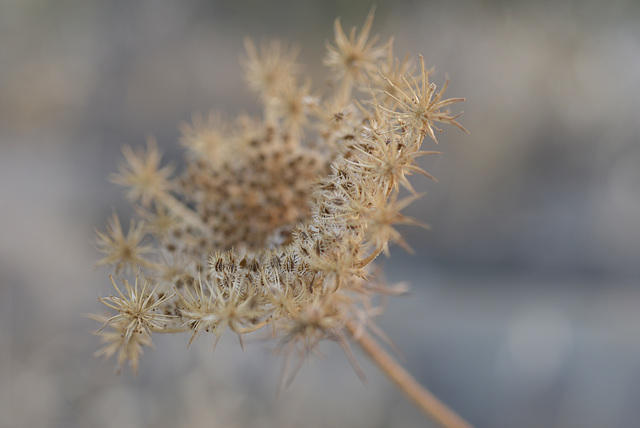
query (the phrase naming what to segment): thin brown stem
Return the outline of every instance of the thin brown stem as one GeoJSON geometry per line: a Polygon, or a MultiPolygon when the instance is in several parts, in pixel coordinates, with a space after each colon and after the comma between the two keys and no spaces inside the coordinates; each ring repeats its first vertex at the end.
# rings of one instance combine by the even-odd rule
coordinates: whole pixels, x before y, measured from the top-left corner
{"type": "Polygon", "coordinates": [[[206,235],[210,233],[210,229],[205,225],[195,212],[188,208],[172,195],[167,192],[160,192],[156,195],[156,199],[174,214],[190,225],[196,228],[206,235]]]}
{"type": "Polygon", "coordinates": [[[430,392],[416,381],[414,377],[401,366],[376,342],[374,338],[365,331],[361,329],[355,321],[349,321],[346,325],[347,329],[353,338],[379,367],[400,389],[409,398],[415,402],[421,409],[425,413],[443,427],[448,428],[473,428],[470,424],[448,407],[430,392]]]}
{"type": "Polygon", "coordinates": [[[375,249],[369,256],[357,263],[357,268],[362,268],[366,266],[372,262],[381,254],[383,250],[381,249],[375,249]]]}

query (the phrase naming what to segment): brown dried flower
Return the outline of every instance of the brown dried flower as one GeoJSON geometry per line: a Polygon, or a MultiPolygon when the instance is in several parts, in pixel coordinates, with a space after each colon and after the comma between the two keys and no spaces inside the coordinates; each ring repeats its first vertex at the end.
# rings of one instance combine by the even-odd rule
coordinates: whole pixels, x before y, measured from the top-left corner
{"type": "MultiPolygon", "coordinates": [[[[442,99],[449,80],[438,93],[420,56],[419,76],[413,76],[412,61],[394,59],[391,41],[378,47],[376,38],[369,39],[373,16],[372,10],[358,36],[354,28],[348,38],[337,19],[334,38],[324,62],[340,81],[333,93],[322,98],[312,94],[311,81],[297,82],[296,52],[275,41],[257,48],[253,42],[245,41],[248,59],[244,62],[248,85],[260,94],[265,113],[262,121],[242,117],[233,125],[216,114],[194,117],[192,125],[182,125],[182,143],[188,148],[185,173],[172,179],[170,168],[160,166],[160,153],[152,140],[145,151],[123,150],[127,163],[112,180],[128,188],[128,196],[140,218],[132,222],[126,238],[115,213],[106,233],[98,233],[98,248],[107,255],[98,263],[112,265],[117,272],[137,267],[145,285],[141,291],[125,282],[124,293],[113,283],[119,295],[100,300],[118,313],[101,321],[115,332],[99,332],[106,345],[98,354],[109,357],[119,351],[118,366],[128,359],[136,369],[143,346],[150,346],[152,332],[191,332],[189,344],[198,336],[211,332],[218,338],[227,328],[240,338],[253,331],[268,327],[279,342],[277,350],[301,361],[325,339],[336,341],[353,361],[348,338],[360,343],[375,359],[382,351],[374,346],[369,331],[384,339],[372,318],[380,313],[376,297],[397,294],[397,288],[386,284],[371,262],[382,252],[389,256],[389,242],[409,248],[394,225],[424,225],[400,212],[418,196],[408,179],[414,172],[434,178],[417,165],[416,158],[438,152],[420,150],[426,135],[435,142],[434,123],[447,123],[465,130],[445,108],[464,99],[442,99]],[[413,196],[400,200],[401,187],[409,190],[413,196]],[[147,281],[158,284],[147,294],[147,281]],[[154,245],[140,245],[146,236],[154,245]]],[[[401,369],[380,365],[391,375],[401,369]]]]}

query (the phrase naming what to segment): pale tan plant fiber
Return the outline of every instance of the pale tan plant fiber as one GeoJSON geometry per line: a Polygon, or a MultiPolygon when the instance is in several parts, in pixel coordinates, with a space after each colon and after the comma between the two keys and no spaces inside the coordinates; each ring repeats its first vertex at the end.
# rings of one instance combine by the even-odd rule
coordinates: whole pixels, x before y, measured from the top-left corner
{"type": "Polygon", "coordinates": [[[172,168],[161,165],[161,155],[154,140],[149,140],[146,149],[124,148],[125,161],[111,180],[127,188],[127,196],[138,215],[125,234],[115,213],[105,232],[98,232],[97,245],[104,257],[97,263],[112,266],[116,275],[138,273],[134,288],[123,278],[125,293],[113,282],[118,295],[100,299],[115,315],[94,317],[104,323],[98,334],[105,345],[97,354],[109,357],[118,353],[118,368],[127,360],[135,370],[144,347],[149,347],[154,333],[191,333],[187,344],[210,332],[216,341],[227,329],[236,335],[244,348],[244,335],[265,328],[271,331],[278,352],[286,355],[282,385],[286,385],[323,340],[338,342],[361,375],[349,344],[356,341],[394,382],[427,413],[447,427],[469,426],[427,391],[382,350],[370,333],[386,341],[373,319],[382,312],[378,298],[397,294],[398,288],[385,283],[372,263],[381,252],[388,256],[390,242],[411,250],[395,226],[404,225],[428,226],[401,213],[418,195],[408,177],[416,173],[434,178],[417,165],[416,158],[440,153],[421,149],[426,137],[435,142],[436,123],[445,123],[465,130],[447,108],[463,98],[443,98],[449,80],[438,92],[421,55],[417,64],[408,57],[401,61],[393,57],[392,41],[382,44],[369,37],[373,19],[373,10],[359,33],[355,28],[346,36],[339,21],[335,22],[335,36],[324,62],[336,80],[333,92],[323,96],[314,90],[310,80],[300,80],[297,50],[275,41],[259,47],[246,40],[247,57],[244,63],[247,85],[258,93],[264,112],[263,119],[240,118],[234,122],[225,121],[221,115],[195,116],[191,125],[182,125],[186,170],[175,177],[172,168]],[[402,187],[412,194],[408,197],[399,197],[402,187]]]}

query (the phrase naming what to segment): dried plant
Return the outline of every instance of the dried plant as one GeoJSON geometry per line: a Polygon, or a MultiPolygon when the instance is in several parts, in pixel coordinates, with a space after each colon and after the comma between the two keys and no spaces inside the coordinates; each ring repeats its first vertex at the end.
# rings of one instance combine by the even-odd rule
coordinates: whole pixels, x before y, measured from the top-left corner
{"type": "Polygon", "coordinates": [[[416,158],[439,153],[420,149],[424,139],[434,140],[438,122],[463,128],[447,107],[464,99],[443,97],[448,81],[440,91],[430,82],[423,58],[396,60],[391,41],[381,45],[369,37],[373,16],[371,12],[359,34],[354,27],[347,37],[338,19],[335,23],[335,41],[329,45],[324,62],[335,79],[332,93],[323,98],[312,92],[309,80],[301,80],[295,50],[275,41],[258,48],[252,41],[246,41],[247,57],[244,63],[247,85],[258,93],[265,111],[262,121],[242,116],[232,124],[215,114],[194,117],[192,124],[182,126],[182,143],[186,148],[186,171],[175,177],[171,168],[161,165],[161,156],[153,139],[141,150],[124,149],[125,161],[111,180],[127,188],[127,197],[138,214],[125,235],[115,213],[104,232],[98,232],[97,247],[105,255],[97,264],[112,266],[116,275],[137,275],[134,288],[123,278],[124,292],[112,281],[117,295],[99,300],[117,314],[93,317],[104,324],[98,333],[105,346],[96,355],[118,355],[118,371],[127,360],[135,372],[143,347],[150,347],[153,333],[190,333],[189,345],[196,337],[211,333],[218,339],[226,329],[237,335],[242,345],[245,334],[267,328],[287,362],[282,384],[287,385],[304,359],[315,351],[320,341],[331,340],[340,345],[359,372],[349,344],[358,343],[400,387],[429,414],[447,427],[469,426],[413,380],[377,343],[386,339],[373,320],[381,312],[377,297],[399,294],[404,288],[387,284],[372,263],[380,253],[389,254],[389,242],[408,248],[396,225],[425,225],[402,214],[402,210],[419,196],[407,178],[415,173],[434,178],[417,165],[416,158]],[[409,197],[399,198],[401,186],[411,192],[409,197]]]}

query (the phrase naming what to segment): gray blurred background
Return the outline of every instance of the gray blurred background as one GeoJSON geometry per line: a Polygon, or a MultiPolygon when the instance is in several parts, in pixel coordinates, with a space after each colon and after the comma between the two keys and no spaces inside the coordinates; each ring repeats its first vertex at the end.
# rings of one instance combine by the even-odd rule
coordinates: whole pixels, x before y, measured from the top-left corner
{"type": "MultiPolygon", "coordinates": [[[[412,297],[393,299],[379,322],[404,353],[404,364],[427,387],[477,427],[633,427],[640,418],[640,4],[636,1],[378,1],[374,31],[384,39],[394,35],[396,54],[423,53],[439,85],[450,75],[449,97],[466,96],[461,120],[471,136],[447,127],[439,139],[443,155],[423,165],[440,180],[438,184],[416,177],[415,187],[428,195],[409,209],[409,214],[431,224],[433,230],[402,229],[416,252],[412,257],[396,247],[385,262],[388,280],[410,282],[412,297]]],[[[113,374],[114,361],[94,360],[96,323],[82,317],[101,308],[96,296],[109,294],[108,270],[91,268],[99,256],[90,242],[114,209],[125,219],[130,213],[119,188],[107,181],[116,168],[123,144],[141,145],[149,135],[156,136],[167,160],[179,161],[178,126],[196,113],[216,109],[232,117],[238,112],[259,113],[259,108],[242,81],[240,64],[244,36],[293,40],[303,48],[300,57],[320,89],[327,74],[320,62],[338,15],[346,28],[361,25],[372,4],[367,1],[137,1],[3,0],[0,6],[0,427],[164,427],[187,426],[246,427],[422,427],[431,425],[360,355],[370,385],[362,385],[339,349],[330,343],[322,348],[327,358],[310,362],[280,399],[275,396],[281,361],[270,354],[271,344],[255,340],[243,354],[233,337],[225,337],[212,355],[210,338],[202,338],[186,351],[187,337],[155,337],[156,350],[145,352],[138,377],[113,374]]]]}

